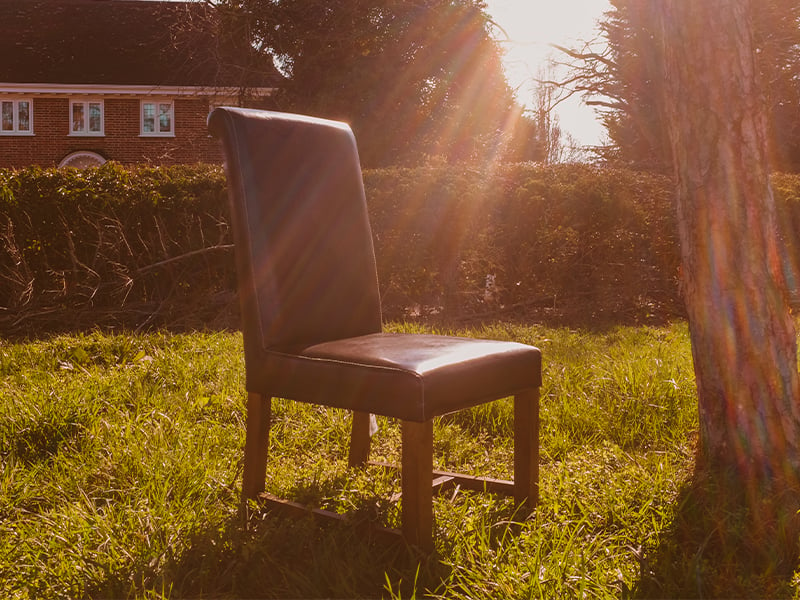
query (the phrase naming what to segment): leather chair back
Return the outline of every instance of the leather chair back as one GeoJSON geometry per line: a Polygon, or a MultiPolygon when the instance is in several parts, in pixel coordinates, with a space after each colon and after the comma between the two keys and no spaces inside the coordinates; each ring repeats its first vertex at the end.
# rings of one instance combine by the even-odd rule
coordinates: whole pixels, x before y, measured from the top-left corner
{"type": "Polygon", "coordinates": [[[279,349],[379,332],[381,328],[380,301],[373,244],[356,144],[352,131],[347,124],[296,115],[225,107],[215,109],[209,117],[209,130],[224,143],[233,228],[246,355],[266,349],[279,349]]]}

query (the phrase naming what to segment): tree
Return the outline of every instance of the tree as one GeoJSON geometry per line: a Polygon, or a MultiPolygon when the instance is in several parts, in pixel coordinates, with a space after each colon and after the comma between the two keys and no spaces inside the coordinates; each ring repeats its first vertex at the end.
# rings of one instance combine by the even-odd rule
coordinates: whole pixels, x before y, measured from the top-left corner
{"type": "Polygon", "coordinates": [[[480,0],[356,0],[334,3],[323,0],[217,0],[220,9],[240,16],[236,25],[268,61],[274,60],[289,78],[276,97],[279,108],[349,121],[358,138],[363,163],[374,166],[419,159],[421,154],[439,154],[454,160],[494,157],[530,158],[529,135],[533,123],[525,121],[504,76],[501,49],[492,36],[491,23],[480,0]]]}
{"type": "MultiPolygon", "coordinates": [[[[661,113],[658,94],[660,68],[649,51],[656,33],[648,13],[650,3],[637,0],[610,0],[612,6],[599,25],[601,39],[587,44],[580,50],[561,48],[571,60],[571,76],[561,83],[575,93],[583,94],[588,104],[596,107],[607,129],[612,145],[598,150],[602,158],[645,170],[668,171],[671,159],[667,134],[657,116],[661,113]]],[[[800,68],[800,4],[793,0],[763,0],[753,17],[752,27],[762,81],[768,91],[767,98],[770,121],[771,156],[776,167],[800,171],[800,145],[797,141],[800,122],[796,108],[800,102],[800,94],[796,74],[800,68]]]]}
{"type": "Polygon", "coordinates": [[[796,76],[800,68],[800,4],[795,0],[765,0],[754,13],[754,32],[762,75],[767,93],[767,101],[771,118],[769,123],[770,155],[775,167],[780,170],[800,171],[800,119],[797,108],[800,103],[800,84],[796,76]]]}
{"type": "Polygon", "coordinates": [[[698,393],[700,425],[697,472],[724,484],[728,498],[738,498],[746,515],[754,550],[772,550],[763,557],[771,562],[796,552],[797,511],[800,506],[800,384],[798,379],[796,338],[787,300],[782,249],[776,234],[775,207],[769,181],[767,111],[753,37],[754,7],[749,0],[705,0],[701,2],[663,0],[647,4],[655,38],[650,51],[655,64],[661,68],[663,85],[658,86],[662,118],[667,131],[677,189],[678,222],[682,264],[682,282],[688,316],[698,393]]]}
{"type": "Polygon", "coordinates": [[[666,134],[658,117],[660,110],[657,93],[659,72],[648,49],[652,46],[651,24],[647,18],[647,3],[634,0],[610,0],[612,8],[598,25],[602,39],[588,42],[579,50],[557,47],[573,61],[566,65],[572,74],[558,84],[584,96],[587,105],[596,107],[608,134],[611,145],[596,148],[595,152],[608,163],[619,163],[639,169],[664,172],[669,168],[670,160],[666,134]]]}
{"type": "Polygon", "coordinates": [[[541,67],[533,91],[533,106],[527,112],[531,114],[535,127],[536,145],[540,152],[536,159],[545,164],[550,164],[570,162],[580,162],[585,156],[577,141],[572,135],[562,129],[559,117],[554,110],[562,100],[561,89],[552,82],[554,75],[552,65],[548,67],[541,67]]]}

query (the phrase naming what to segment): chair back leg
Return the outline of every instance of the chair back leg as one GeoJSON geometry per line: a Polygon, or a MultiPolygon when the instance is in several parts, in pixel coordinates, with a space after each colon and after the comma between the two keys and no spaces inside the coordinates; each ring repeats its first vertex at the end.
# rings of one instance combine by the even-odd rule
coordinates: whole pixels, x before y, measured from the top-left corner
{"type": "Polygon", "coordinates": [[[423,423],[407,421],[401,421],[402,450],[401,475],[402,498],[401,529],[407,542],[418,547],[425,552],[433,551],[433,489],[432,485],[433,467],[433,422],[429,420],[423,423]]]}
{"type": "Polygon", "coordinates": [[[242,488],[242,501],[256,499],[260,493],[264,491],[268,451],[271,414],[271,397],[250,392],[247,401],[246,432],[242,488]]]}
{"type": "Polygon", "coordinates": [[[358,411],[353,411],[352,418],[352,428],[349,452],[349,467],[362,467],[366,465],[369,456],[371,439],[370,432],[370,413],[358,411]]]}
{"type": "Polygon", "coordinates": [[[537,506],[539,499],[539,388],[533,388],[517,394],[514,398],[514,495],[517,506],[531,511],[537,506]]]}

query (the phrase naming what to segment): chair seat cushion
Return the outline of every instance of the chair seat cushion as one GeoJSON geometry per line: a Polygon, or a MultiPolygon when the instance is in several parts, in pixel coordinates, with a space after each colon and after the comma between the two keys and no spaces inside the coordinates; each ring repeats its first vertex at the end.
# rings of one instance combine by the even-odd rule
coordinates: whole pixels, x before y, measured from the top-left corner
{"type": "Polygon", "coordinates": [[[433,417],[541,386],[541,354],[537,348],[519,343],[434,335],[390,333],[377,333],[299,347],[264,350],[256,364],[247,364],[248,391],[378,414],[401,419],[422,422],[433,417]]]}

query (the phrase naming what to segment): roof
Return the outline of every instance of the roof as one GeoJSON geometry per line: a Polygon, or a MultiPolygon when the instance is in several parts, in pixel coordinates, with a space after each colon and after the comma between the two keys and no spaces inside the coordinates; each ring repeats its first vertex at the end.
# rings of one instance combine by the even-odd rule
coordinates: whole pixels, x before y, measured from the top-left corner
{"type": "Polygon", "coordinates": [[[221,14],[201,2],[168,2],[144,0],[0,0],[0,82],[33,84],[126,85],[266,88],[278,86],[283,78],[272,65],[258,60],[243,41],[222,33],[221,14]]]}

